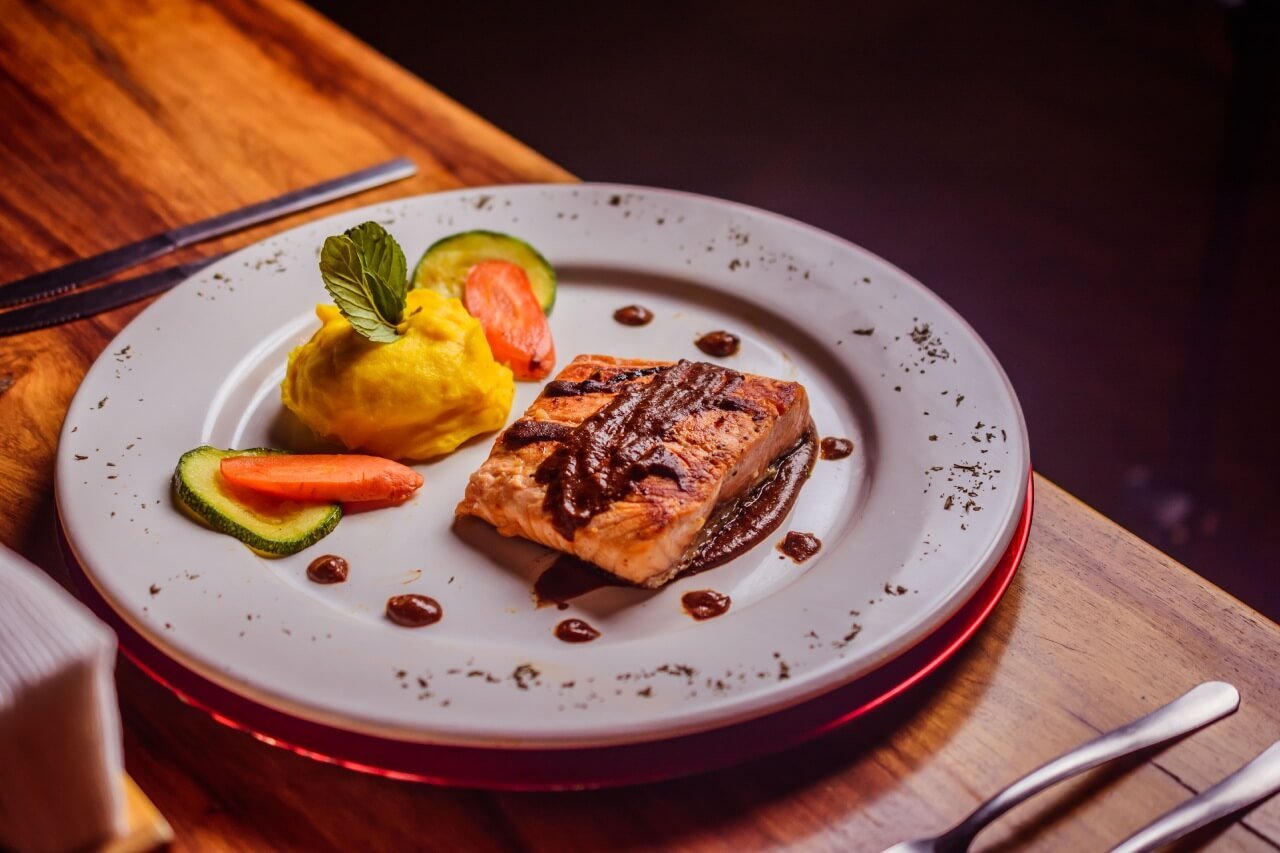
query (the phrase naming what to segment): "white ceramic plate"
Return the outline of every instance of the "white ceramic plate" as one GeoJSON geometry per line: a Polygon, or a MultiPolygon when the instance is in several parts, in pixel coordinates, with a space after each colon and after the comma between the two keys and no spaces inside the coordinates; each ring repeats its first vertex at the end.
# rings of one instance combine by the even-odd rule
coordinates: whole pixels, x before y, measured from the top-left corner
{"type": "MultiPolygon", "coordinates": [[[[1013,391],[995,359],[965,322],[918,282],[857,246],[796,222],[746,207],[682,193],[612,185],[490,187],[418,197],[330,217],[251,247],[208,268],[156,302],[125,329],[89,372],[69,411],[58,455],[57,506],[70,544],[98,592],[143,636],[201,676],[278,710],[350,730],[415,741],[481,746],[572,747],[659,739],[753,718],[819,695],[864,674],[920,640],[958,609],[989,573],[1009,542],[1024,501],[1029,463],[1025,426],[1013,391]],[[454,524],[453,511],[468,476],[487,457],[491,436],[420,468],[426,486],[404,507],[348,516],[324,542],[288,559],[268,560],[178,514],[169,495],[170,476],[180,453],[199,445],[297,447],[308,439],[278,400],[287,355],[317,327],[312,307],[326,299],[316,261],[323,238],[368,218],[384,223],[414,263],[429,243],[449,233],[478,227],[515,233],[538,247],[560,272],[560,291],[551,322],[561,363],[583,352],[666,359],[702,357],[693,339],[722,328],[742,336],[742,351],[722,364],[805,384],[821,435],[849,437],[857,448],[848,460],[819,462],[783,530],[811,531],[824,542],[820,554],[799,566],[765,544],[722,568],[652,591],[605,589],[574,600],[570,611],[534,607],[530,585],[551,554],[524,541],[503,539],[481,523],[454,524]],[[443,603],[444,620],[423,630],[396,627],[382,615],[389,595],[426,593],[443,603]],[[707,622],[694,622],[680,607],[681,593],[704,587],[731,595],[731,612],[707,622]],[[321,587],[305,579],[307,562],[324,553],[342,554],[352,564],[348,583],[321,587]],[[559,619],[583,617],[603,634],[590,644],[564,644],[551,633],[559,619]],[[657,318],[646,328],[623,327],[610,319],[614,309],[635,302],[651,308],[657,318]]],[[[511,417],[516,418],[538,392],[537,384],[520,383],[511,417]]]]}

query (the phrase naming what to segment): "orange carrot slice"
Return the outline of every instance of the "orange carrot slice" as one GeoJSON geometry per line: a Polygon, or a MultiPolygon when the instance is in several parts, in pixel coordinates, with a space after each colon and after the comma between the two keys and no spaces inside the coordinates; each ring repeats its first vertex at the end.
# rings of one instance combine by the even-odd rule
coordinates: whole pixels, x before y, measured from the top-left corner
{"type": "Polygon", "coordinates": [[[220,473],[232,485],[280,498],[302,501],[329,502],[397,501],[406,499],[423,484],[423,479],[416,471],[391,460],[367,455],[322,454],[239,456],[224,458],[220,464],[220,473]]]}
{"type": "Polygon", "coordinates": [[[549,325],[525,272],[520,266],[504,261],[489,260],[477,264],[468,271],[464,291],[464,304],[468,311],[480,321],[495,359],[511,368],[517,379],[534,380],[545,378],[553,369],[555,361],[554,345],[549,325]]]}

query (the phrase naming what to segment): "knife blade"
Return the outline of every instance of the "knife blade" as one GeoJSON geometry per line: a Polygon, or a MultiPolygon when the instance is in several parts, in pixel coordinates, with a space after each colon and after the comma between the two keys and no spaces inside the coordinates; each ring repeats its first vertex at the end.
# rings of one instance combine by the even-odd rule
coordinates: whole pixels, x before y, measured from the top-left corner
{"type": "Polygon", "coordinates": [[[17,308],[0,314],[0,337],[9,336],[87,317],[145,298],[173,287],[226,255],[198,259],[150,273],[50,300],[17,308]]]}
{"type": "Polygon", "coordinates": [[[136,242],[8,283],[0,286],[0,308],[62,293],[189,245],[408,177],[418,172],[416,165],[406,157],[396,159],[346,175],[143,239],[136,242]]]}

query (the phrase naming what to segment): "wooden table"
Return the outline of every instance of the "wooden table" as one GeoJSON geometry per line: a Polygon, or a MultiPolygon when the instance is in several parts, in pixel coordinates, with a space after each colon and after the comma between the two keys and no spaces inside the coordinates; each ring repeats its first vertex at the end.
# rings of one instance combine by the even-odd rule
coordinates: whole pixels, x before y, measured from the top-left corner
{"type": "MultiPolygon", "coordinates": [[[[309,761],[216,725],[123,662],[118,666],[128,769],[175,826],[179,848],[197,850],[283,848],[589,849],[594,848],[754,849],[794,843],[816,849],[873,849],[948,825],[1001,785],[1057,752],[1140,714],[1204,679],[1229,679],[1244,695],[1239,714],[1151,757],[1093,773],[1016,810],[982,836],[979,848],[1101,849],[1216,780],[1280,736],[1280,628],[1093,512],[1041,477],[1036,479],[1037,505],[1030,546],[1019,574],[991,620],[955,659],[890,707],[818,742],[734,770],[627,790],[553,794],[492,794],[395,783],[309,761]]],[[[423,168],[417,178],[305,215],[311,217],[378,200],[472,184],[572,180],[568,173],[496,130],[295,1],[138,4],[125,0],[4,0],[0,17],[0,104],[7,128],[0,136],[0,280],[7,280],[397,155],[409,155],[423,168]]],[[[54,572],[52,478],[58,432],[69,401],[88,365],[141,305],[66,326],[0,340],[0,538],[54,572]]],[[[1280,799],[1208,838],[1224,850],[1280,847],[1280,799]]],[[[299,216],[188,251],[182,258],[235,248],[303,220],[299,216]]]]}

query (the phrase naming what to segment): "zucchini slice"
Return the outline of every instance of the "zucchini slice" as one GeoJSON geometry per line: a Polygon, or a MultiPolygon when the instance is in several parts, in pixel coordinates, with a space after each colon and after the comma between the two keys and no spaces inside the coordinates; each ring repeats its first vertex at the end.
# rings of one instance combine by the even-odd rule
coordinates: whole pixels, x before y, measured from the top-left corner
{"type": "Polygon", "coordinates": [[[173,492],[179,507],[214,530],[233,536],[264,556],[283,556],[295,553],[317,542],[333,530],[342,516],[342,507],[336,503],[316,504],[277,499],[234,487],[223,479],[220,472],[221,459],[233,456],[278,454],[283,452],[264,448],[236,451],[203,446],[187,452],[180,459],[173,475],[173,492]]]}
{"type": "Polygon", "coordinates": [[[481,230],[473,230],[452,235],[437,241],[428,248],[414,270],[412,285],[416,288],[428,288],[449,297],[462,298],[466,278],[471,268],[478,263],[488,260],[506,261],[520,266],[527,275],[544,314],[550,314],[555,300],[557,281],[555,271],[548,261],[532,246],[520,239],[503,233],[481,230]]]}

